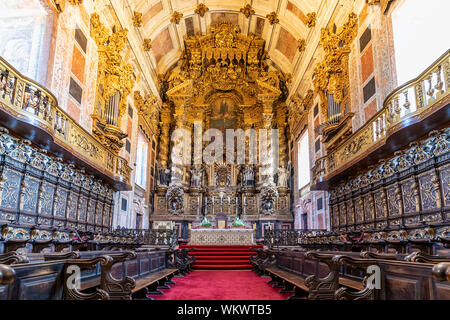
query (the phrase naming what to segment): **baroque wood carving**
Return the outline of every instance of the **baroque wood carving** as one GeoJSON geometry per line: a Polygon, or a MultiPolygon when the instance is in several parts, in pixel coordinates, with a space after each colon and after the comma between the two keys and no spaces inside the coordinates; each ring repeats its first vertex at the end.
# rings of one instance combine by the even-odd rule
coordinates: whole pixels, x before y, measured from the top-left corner
{"type": "Polygon", "coordinates": [[[121,119],[127,107],[126,100],[134,85],[135,79],[134,79],[132,67],[124,61],[123,52],[127,39],[127,29],[111,32],[101,23],[99,14],[95,13],[91,15],[91,35],[97,45],[99,56],[96,101],[96,110],[92,117],[94,121],[93,130],[93,134],[97,136],[101,142],[117,154],[123,145],[122,140],[127,136],[119,128],[121,119]]]}

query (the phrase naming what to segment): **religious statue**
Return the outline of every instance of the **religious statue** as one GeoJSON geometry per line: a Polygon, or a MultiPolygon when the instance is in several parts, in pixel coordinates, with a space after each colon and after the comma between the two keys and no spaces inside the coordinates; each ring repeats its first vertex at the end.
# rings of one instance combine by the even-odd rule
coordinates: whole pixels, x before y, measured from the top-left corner
{"type": "Polygon", "coordinates": [[[166,195],[169,213],[174,214],[180,214],[183,212],[184,208],[184,192],[183,188],[178,186],[173,185],[168,188],[166,195]]]}
{"type": "Polygon", "coordinates": [[[250,167],[252,166],[246,166],[246,167],[243,172],[243,185],[246,186],[254,186],[254,173],[252,168],[250,167]]]}
{"type": "Polygon", "coordinates": [[[192,187],[197,187],[197,188],[201,187],[202,182],[202,173],[204,170],[202,169],[194,168],[190,170],[191,174],[190,185],[192,187]]]}
{"type": "Polygon", "coordinates": [[[160,185],[168,186],[170,182],[170,170],[167,168],[162,167],[162,168],[159,169],[159,179],[160,185]]]}
{"type": "Polygon", "coordinates": [[[289,172],[287,168],[281,167],[278,170],[278,186],[281,187],[288,187],[288,178],[289,172]]]}
{"type": "Polygon", "coordinates": [[[274,212],[275,206],[275,202],[278,195],[277,189],[272,185],[267,185],[262,188],[260,194],[260,201],[261,205],[262,213],[267,214],[271,214],[274,212]]]}

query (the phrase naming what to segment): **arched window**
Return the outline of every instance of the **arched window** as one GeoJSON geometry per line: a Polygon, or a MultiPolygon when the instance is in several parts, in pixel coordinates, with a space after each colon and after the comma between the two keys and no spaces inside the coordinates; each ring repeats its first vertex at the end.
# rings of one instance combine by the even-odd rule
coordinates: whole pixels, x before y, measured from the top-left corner
{"type": "Polygon", "coordinates": [[[446,0],[402,0],[394,10],[392,16],[395,54],[398,84],[400,85],[416,77],[450,48],[450,38],[448,37],[449,21],[450,1],[446,0]]]}
{"type": "Polygon", "coordinates": [[[309,151],[308,130],[303,135],[298,141],[298,155],[297,159],[298,179],[298,188],[299,190],[303,188],[310,183],[310,170],[309,151]]]}
{"type": "Polygon", "coordinates": [[[0,19],[2,22],[0,25],[0,56],[2,57],[23,74],[36,81],[45,85],[46,81],[53,26],[53,13],[44,0],[10,0],[1,2],[0,19]]]}

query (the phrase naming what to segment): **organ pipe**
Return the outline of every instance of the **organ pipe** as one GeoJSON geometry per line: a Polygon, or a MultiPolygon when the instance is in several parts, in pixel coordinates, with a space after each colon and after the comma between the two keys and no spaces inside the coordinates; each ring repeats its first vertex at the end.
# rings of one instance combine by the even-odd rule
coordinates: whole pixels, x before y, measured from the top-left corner
{"type": "Polygon", "coordinates": [[[341,113],[341,107],[334,99],[334,95],[332,94],[327,93],[328,123],[330,124],[334,124],[339,122],[341,118],[342,114],[341,113]]]}

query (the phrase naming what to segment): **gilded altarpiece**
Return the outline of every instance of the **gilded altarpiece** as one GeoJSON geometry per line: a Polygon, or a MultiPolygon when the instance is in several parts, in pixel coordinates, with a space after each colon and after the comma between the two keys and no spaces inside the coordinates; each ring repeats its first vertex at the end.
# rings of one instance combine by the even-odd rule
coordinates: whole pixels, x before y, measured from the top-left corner
{"type": "MultiPolygon", "coordinates": [[[[199,223],[205,215],[211,221],[226,220],[228,227],[237,215],[249,225],[254,224],[260,225],[260,220],[267,220],[290,223],[294,220],[290,212],[289,188],[287,182],[286,138],[285,137],[287,108],[283,105],[282,88],[286,80],[284,75],[277,69],[268,65],[263,39],[253,35],[247,35],[240,33],[239,27],[227,22],[223,22],[211,27],[211,32],[207,35],[188,36],[185,40],[185,49],[182,61],[162,78],[165,99],[161,114],[158,162],[158,183],[155,198],[155,212],[151,220],[156,221],[178,221],[184,223],[199,223]],[[225,147],[223,151],[223,163],[218,162],[210,164],[201,161],[190,165],[179,165],[171,161],[173,143],[170,139],[172,131],[179,128],[186,129],[191,138],[191,163],[195,163],[194,140],[195,126],[201,126],[201,135],[209,129],[216,129],[222,133],[224,146],[226,141],[226,129],[241,129],[244,134],[249,129],[253,129],[257,134],[254,141],[250,138],[236,139],[232,156],[234,161],[228,163],[225,147]],[[275,128],[279,130],[280,141],[279,170],[271,169],[271,160],[259,161],[251,161],[248,150],[252,143],[258,145],[259,129],[271,130],[275,128]],[[245,163],[237,163],[237,144],[245,140],[245,163]]],[[[200,147],[203,151],[211,141],[204,141],[200,147]]]]}

